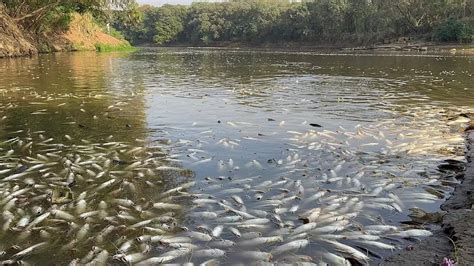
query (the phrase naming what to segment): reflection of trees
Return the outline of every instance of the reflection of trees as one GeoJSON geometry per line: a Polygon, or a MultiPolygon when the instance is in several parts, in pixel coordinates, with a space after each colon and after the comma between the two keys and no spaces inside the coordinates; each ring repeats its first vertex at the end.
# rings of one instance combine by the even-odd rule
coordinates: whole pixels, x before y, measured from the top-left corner
{"type": "MultiPolygon", "coordinates": [[[[460,57],[452,58],[377,56],[325,56],[308,54],[239,51],[175,50],[149,50],[137,55],[82,53],[45,55],[29,59],[0,60],[0,67],[5,75],[0,76],[0,89],[9,90],[8,98],[3,97],[2,102],[16,102],[23,107],[5,110],[9,118],[2,122],[6,131],[11,132],[18,128],[28,128],[33,132],[47,129],[51,136],[61,137],[65,134],[76,136],[104,137],[111,135],[127,140],[132,135],[136,138],[145,138],[144,87],[158,87],[172,94],[219,94],[224,90],[232,91],[238,103],[253,106],[273,106],[275,96],[290,100],[295,93],[319,99],[322,94],[324,102],[331,103],[331,91],[335,96],[339,86],[354,86],[359,93],[355,96],[360,103],[366,104],[372,94],[385,93],[414,95],[421,94],[437,100],[462,102],[468,104],[465,99],[473,99],[472,91],[464,91],[472,74],[468,72],[470,60],[460,57]],[[381,78],[362,84],[356,79],[340,79],[339,76],[381,78]],[[40,109],[47,109],[46,115],[30,115],[40,109]],[[30,105],[31,102],[40,102],[46,105],[30,105]],[[12,91],[13,87],[22,90],[12,91]]],[[[306,109],[312,106],[300,105],[306,109]]]]}
{"type": "MultiPolygon", "coordinates": [[[[10,85],[5,85],[13,82],[22,90],[15,91],[14,98],[0,97],[0,117],[7,115],[7,119],[0,122],[0,143],[10,137],[18,136],[22,139],[13,145],[0,146],[0,157],[9,149],[15,149],[9,160],[18,160],[22,165],[31,166],[29,157],[50,153],[51,162],[58,163],[47,168],[49,174],[62,181],[57,183],[39,175],[30,175],[37,186],[26,197],[31,197],[51,191],[52,202],[67,211],[69,202],[61,202],[66,195],[79,195],[86,193],[87,210],[99,210],[102,201],[108,204],[106,213],[110,219],[125,210],[111,201],[118,199],[132,200],[136,208],[130,208],[126,213],[136,222],[159,216],[163,213],[152,208],[154,202],[167,202],[191,206],[191,197],[180,196],[175,199],[161,193],[194,180],[194,172],[182,168],[178,163],[170,162],[166,143],[141,143],[147,136],[143,76],[133,69],[135,61],[112,54],[77,53],[41,56],[29,61],[10,62],[0,66],[7,75],[0,77],[0,94],[2,89],[13,95],[10,85]],[[81,159],[88,162],[78,167],[72,167],[63,161],[67,158],[71,160],[81,159]],[[77,175],[72,182],[62,179],[66,170],[77,175]],[[9,102],[14,102],[14,107],[5,109],[9,102]],[[45,144],[41,142],[50,138],[55,138],[45,144]],[[23,149],[31,141],[30,149],[23,149]],[[66,138],[65,134],[71,135],[72,139],[66,138]],[[99,165],[99,170],[91,165],[99,165]],[[113,134],[112,140],[106,137],[113,134]]],[[[81,229],[87,222],[92,238],[97,236],[112,224],[116,225],[117,232],[104,237],[103,243],[86,240],[73,248],[65,250],[60,248],[67,243],[74,243],[76,236],[75,229],[64,223],[57,225],[59,230],[50,231],[52,241],[46,249],[37,251],[30,259],[44,265],[53,257],[61,264],[68,263],[72,258],[85,256],[93,245],[107,250],[111,255],[117,250],[116,243],[124,237],[131,241],[145,232],[132,227],[129,219],[111,221],[106,219],[88,220],[74,216],[81,229]]],[[[17,238],[20,233],[9,229],[0,239],[7,246],[18,244],[17,238]]],[[[30,205],[43,204],[45,209],[50,208],[50,203],[26,200],[22,214],[29,215],[30,205]]],[[[181,224],[186,211],[185,207],[171,214],[173,223],[181,224]]],[[[18,185],[22,188],[31,186],[25,182],[13,180],[8,186],[18,185]]],[[[26,238],[30,247],[40,240],[35,236],[26,238]]],[[[19,204],[11,208],[16,215],[19,204]]],[[[181,190],[186,191],[189,186],[181,190]]]]}
{"type": "MultiPolygon", "coordinates": [[[[5,89],[16,87],[25,89],[14,92],[14,100],[22,108],[13,108],[5,111],[8,118],[3,122],[10,132],[22,129],[28,129],[32,132],[45,130],[49,136],[61,138],[65,133],[78,138],[89,138],[115,136],[115,140],[125,141],[131,138],[145,138],[145,117],[143,93],[143,87],[139,74],[130,79],[122,74],[128,70],[120,62],[124,55],[109,53],[105,54],[87,53],[76,53],[74,54],[60,54],[39,56],[32,59],[4,60],[0,63],[0,67],[5,70],[6,75],[0,79],[0,84],[5,84],[5,89]],[[30,114],[46,108],[45,114],[35,115],[30,114]]],[[[1,102],[5,105],[8,100],[4,98],[1,102]]]]}
{"type": "MultiPolygon", "coordinates": [[[[286,88],[276,88],[279,79],[286,79],[301,76],[333,76],[382,78],[387,80],[375,80],[374,86],[381,90],[399,93],[421,93],[435,100],[452,101],[457,103],[462,101],[468,104],[466,100],[474,97],[473,92],[464,90],[472,77],[469,72],[471,60],[461,57],[450,57],[446,58],[411,56],[339,55],[327,56],[308,53],[291,53],[267,51],[263,50],[259,52],[251,51],[221,50],[214,51],[206,50],[200,50],[166,49],[154,54],[152,49],[148,54],[136,57],[140,62],[144,62],[154,75],[160,75],[159,80],[164,83],[170,83],[173,88],[178,87],[182,90],[202,92],[202,88],[232,89],[240,99],[244,98],[261,102],[274,92],[286,88]],[[149,60],[150,54],[153,60],[149,60]]],[[[291,84],[283,84],[288,88],[291,84]]],[[[366,88],[369,93],[372,88],[366,88]]]]}

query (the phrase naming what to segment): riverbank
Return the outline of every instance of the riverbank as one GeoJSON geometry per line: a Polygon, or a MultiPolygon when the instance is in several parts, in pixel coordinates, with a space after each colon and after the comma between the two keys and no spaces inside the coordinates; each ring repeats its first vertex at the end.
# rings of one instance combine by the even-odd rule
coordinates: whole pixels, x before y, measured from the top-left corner
{"type": "Polygon", "coordinates": [[[317,46],[306,44],[297,45],[296,43],[278,44],[269,44],[261,46],[269,49],[274,48],[299,49],[308,50],[312,49],[322,51],[336,51],[356,53],[359,52],[372,52],[376,53],[383,52],[415,52],[432,53],[443,54],[448,53],[453,54],[474,55],[474,44],[466,45],[468,44],[462,44],[450,43],[452,44],[418,41],[403,41],[384,44],[371,44],[363,46],[354,46],[349,44],[335,45],[321,45],[317,46]]]}
{"type": "Polygon", "coordinates": [[[445,257],[455,260],[458,265],[474,265],[474,231],[471,230],[474,226],[474,131],[474,121],[466,129],[466,153],[467,163],[462,171],[457,177],[461,182],[455,189],[453,194],[440,208],[447,213],[443,217],[441,224],[441,229],[434,233],[433,236],[427,238],[415,245],[404,250],[398,254],[385,260],[382,265],[439,265],[445,257]]]}
{"type": "Polygon", "coordinates": [[[470,55],[474,55],[474,44],[468,45],[464,44],[442,44],[438,43],[418,42],[408,42],[410,43],[396,44],[389,44],[379,45],[365,46],[349,48],[342,48],[343,51],[354,51],[393,52],[418,52],[432,54],[470,55]]]}
{"type": "Polygon", "coordinates": [[[45,53],[67,51],[92,50],[119,50],[132,49],[131,45],[125,40],[114,37],[106,33],[95,23],[90,15],[86,14],[73,14],[68,30],[60,32],[52,32],[36,34],[20,27],[5,11],[0,4],[0,57],[8,57],[31,56],[40,53],[45,53]]]}
{"type": "Polygon", "coordinates": [[[159,46],[147,44],[141,44],[139,47],[151,48],[156,47],[169,48],[226,49],[265,51],[271,50],[272,51],[278,50],[296,52],[308,52],[338,54],[365,54],[369,53],[380,54],[394,54],[451,55],[459,55],[470,56],[474,55],[474,44],[439,43],[418,41],[412,41],[414,42],[385,44],[376,44],[364,46],[351,46],[350,44],[340,45],[325,45],[321,44],[319,45],[307,43],[271,43],[255,45],[244,43],[218,43],[206,46],[195,46],[185,43],[159,46]]]}

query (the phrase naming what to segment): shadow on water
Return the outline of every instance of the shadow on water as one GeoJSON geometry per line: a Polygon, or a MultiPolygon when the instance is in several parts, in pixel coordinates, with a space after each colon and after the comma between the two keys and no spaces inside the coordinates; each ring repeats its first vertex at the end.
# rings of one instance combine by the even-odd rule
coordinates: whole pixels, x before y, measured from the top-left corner
{"type": "MultiPolygon", "coordinates": [[[[125,247],[127,242],[145,233],[147,229],[135,224],[148,220],[143,226],[155,225],[157,216],[161,217],[162,232],[173,230],[181,215],[181,209],[172,214],[153,209],[153,203],[163,200],[160,193],[176,187],[191,180],[193,173],[180,167],[179,163],[169,161],[169,148],[164,142],[149,141],[145,118],[144,88],[139,76],[123,76],[128,70],[119,62],[127,58],[119,54],[74,53],[68,54],[44,55],[30,59],[2,60],[0,64],[3,74],[0,83],[0,119],[0,167],[3,213],[1,239],[1,247],[5,252],[2,259],[12,258],[11,263],[20,259],[27,260],[39,265],[52,263],[62,265],[69,263],[72,259],[90,256],[89,261],[100,255],[104,256],[108,249],[112,254],[123,245],[124,253],[131,247],[125,247]],[[29,247],[36,247],[31,258],[29,253],[23,256],[15,255],[29,247]]],[[[186,207],[187,198],[178,200],[186,207]]]]}
{"type": "Polygon", "coordinates": [[[8,69],[1,82],[3,90],[8,89],[1,101],[5,105],[11,104],[22,108],[8,108],[4,112],[7,117],[3,122],[7,131],[15,131],[20,130],[33,132],[47,130],[50,137],[61,137],[67,134],[76,137],[87,137],[97,138],[111,135],[120,140],[130,140],[129,135],[141,139],[146,138],[143,87],[139,80],[124,77],[117,61],[123,59],[123,55],[100,55],[86,53],[45,55],[29,59],[6,60],[1,62],[3,67],[8,69]]]}

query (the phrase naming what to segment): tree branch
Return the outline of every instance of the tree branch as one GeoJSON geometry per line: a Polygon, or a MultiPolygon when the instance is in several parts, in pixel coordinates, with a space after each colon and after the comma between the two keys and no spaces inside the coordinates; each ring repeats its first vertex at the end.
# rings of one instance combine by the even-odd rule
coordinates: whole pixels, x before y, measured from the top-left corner
{"type": "Polygon", "coordinates": [[[14,12],[13,18],[14,17],[18,16],[18,15],[23,7],[23,6],[25,3],[25,1],[22,1],[20,5],[18,7],[14,12]]]}
{"type": "Polygon", "coordinates": [[[19,22],[24,20],[28,18],[36,16],[37,14],[41,14],[45,9],[51,8],[55,6],[60,4],[61,1],[58,0],[58,1],[53,2],[38,9],[34,11],[19,18],[14,18],[15,21],[19,22]]]}
{"type": "MultiPolygon", "coordinates": [[[[405,19],[408,25],[416,32],[417,30],[416,26],[414,25],[413,20],[411,16],[412,15],[407,15],[403,9],[402,11],[402,7],[398,4],[394,5],[396,6],[399,12],[405,19]]],[[[409,14],[408,10],[407,13],[409,14]]]]}

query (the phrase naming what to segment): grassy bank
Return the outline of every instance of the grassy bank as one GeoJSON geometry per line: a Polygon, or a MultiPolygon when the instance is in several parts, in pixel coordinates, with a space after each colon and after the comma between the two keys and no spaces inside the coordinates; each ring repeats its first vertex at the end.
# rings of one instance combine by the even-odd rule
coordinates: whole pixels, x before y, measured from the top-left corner
{"type": "Polygon", "coordinates": [[[137,49],[127,43],[116,45],[107,44],[101,43],[96,43],[95,46],[97,52],[103,52],[122,51],[134,51],[137,49]]]}
{"type": "Polygon", "coordinates": [[[109,34],[97,25],[91,15],[87,14],[82,15],[78,14],[74,14],[69,26],[69,30],[63,36],[71,43],[75,50],[95,50],[100,52],[113,51],[129,51],[133,49],[129,42],[120,37],[122,36],[109,34]]]}

